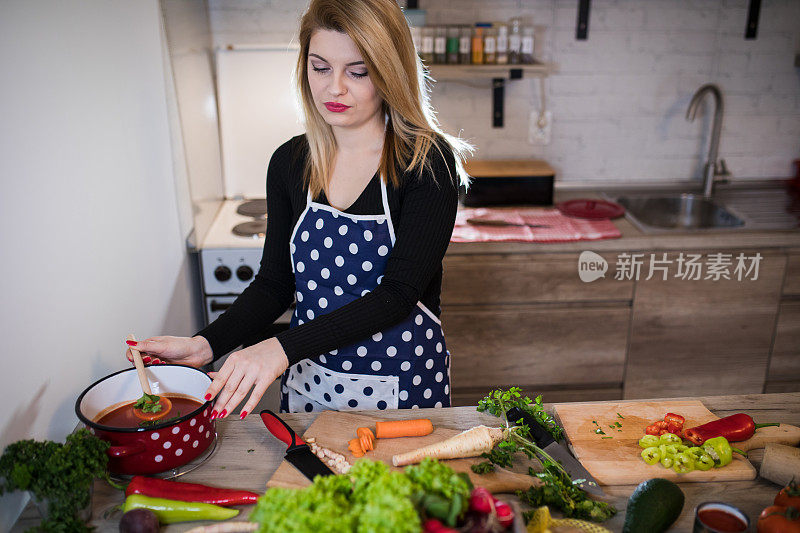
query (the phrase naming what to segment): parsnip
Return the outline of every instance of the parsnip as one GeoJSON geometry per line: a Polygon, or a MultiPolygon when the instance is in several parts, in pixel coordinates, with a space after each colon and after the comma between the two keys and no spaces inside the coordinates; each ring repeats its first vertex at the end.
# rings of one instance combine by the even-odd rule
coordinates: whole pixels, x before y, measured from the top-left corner
{"type": "Polygon", "coordinates": [[[428,457],[439,459],[447,459],[473,457],[479,456],[483,453],[488,452],[503,439],[503,428],[492,428],[481,425],[465,431],[445,440],[408,452],[393,456],[392,461],[394,466],[402,466],[420,462],[423,458],[428,457]]]}

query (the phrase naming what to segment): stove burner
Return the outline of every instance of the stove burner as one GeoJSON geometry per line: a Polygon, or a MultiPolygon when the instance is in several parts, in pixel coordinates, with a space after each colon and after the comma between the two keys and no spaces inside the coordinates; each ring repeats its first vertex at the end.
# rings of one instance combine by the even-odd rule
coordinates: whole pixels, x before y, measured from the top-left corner
{"type": "Polygon", "coordinates": [[[265,218],[267,211],[266,199],[257,199],[253,200],[249,200],[242,203],[238,206],[236,212],[241,215],[256,218],[265,218]]]}
{"type": "Polygon", "coordinates": [[[235,226],[232,231],[237,236],[257,238],[265,236],[266,228],[266,219],[256,220],[241,223],[235,226]]]}

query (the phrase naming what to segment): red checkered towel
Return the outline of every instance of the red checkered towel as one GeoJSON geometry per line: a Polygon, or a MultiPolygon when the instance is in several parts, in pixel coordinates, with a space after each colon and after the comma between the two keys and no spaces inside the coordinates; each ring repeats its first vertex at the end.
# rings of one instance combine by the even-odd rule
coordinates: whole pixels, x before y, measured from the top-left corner
{"type": "Polygon", "coordinates": [[[563,215],[557,208],[463,208],[458,211],[455,228],[450,242],[534,242],[549,243],[607,239],[622,237],[619,230],[609,219],[591,220],[574,218],[563,215]],[[501,220],[507,223],[541,225],[549,227],[472,225],[467,223],[467,219],[501,220]]]}

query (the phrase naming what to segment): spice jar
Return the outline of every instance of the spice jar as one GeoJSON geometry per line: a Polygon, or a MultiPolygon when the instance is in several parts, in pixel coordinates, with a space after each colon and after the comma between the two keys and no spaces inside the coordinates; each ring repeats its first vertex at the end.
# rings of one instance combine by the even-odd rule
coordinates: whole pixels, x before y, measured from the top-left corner
{"type": "Polygon", "coordinates": [[[431,27],[424,27],[422,30],[422,51],[421,56],[423,61],[428,64],[432,64],[434,57],[434,29],[431,27]]]}
{"type": "Polygon", "coordinates": [[[484,27],[476,23],[472,36],[472,48],[471,52],[472,58],[472,64],[483,64],[483,49],[484,27]]]}
{"type": "Polygon", "coordinates": [[[497,64],[508,64],[508,26],[504,24],[500,24],[497,28],[497,51],[496,60],[497,64]]]}
{"type": "Polygon", "coordinates": [[[446,27],[442,26],[440,27],[436,27],[434,41],[434,63],[439,64],[443,64],[447,62],[446,55],[446,50],[447,32],[446,27]]]}
{"type": "Polygon", "coordinates": [[[530,64],[534,63],[534,28],[529,26],[523,29],[521,53],[521,62],[525,64],[530,64]]]}
{"type": "Polygon", "coordinates": [[[471,54],[472,29],[468,26],[463,26],[460,28],[459,51],[459,64],[470,64],[472,59],[471,54]]]}
{"type": "Polygon", "coordinates": [[[446,46],[447,62],[449,64],[457,64],[459,61],[459,48],[460,30],[458,26],[449,26],[447,29],[447,42],[446,46]]]}
{"type": "Polygon", "coordinates": [[[514,17],[511,21],[511,31],[509,37],[509,41],[508,56],[510,64],[520,64],[521,40],[521,35],[520,20],[514,17]]]}
{"type": "Polygon", "coordinates": [[[484,31],[484,64],[496,64],[496,50],[497,34],[495,29],[491,27],[487,27],[484,31]]]}

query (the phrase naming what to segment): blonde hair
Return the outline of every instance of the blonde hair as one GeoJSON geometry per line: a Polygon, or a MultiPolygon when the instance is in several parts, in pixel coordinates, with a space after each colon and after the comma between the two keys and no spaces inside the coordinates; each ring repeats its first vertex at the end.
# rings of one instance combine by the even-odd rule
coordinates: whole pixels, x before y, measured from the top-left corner
{"type": "Polygon", "coordinates": [[[313,197],[327,189],[337,148],[332,129],[315,107],[308,79],[308,56],[310,39],[316,30],[333,30],[347,34],[354,42],[362,56],[372,82],[382,100],[382,109],[387,119],[379,171],[386,181],[397,187],[400,183],[399,169],[415,171],[419,177],[425,169],[430,170],[429,151],[434,146],[446,161],[443,148],[450,148],[454,156],[458,182],[465,186],[469,180],[462,163],[474,149],[467,141],[444,133],[441,129],[430,101],[431,80],[415,50],[407,21],[395,0],[312,0],[301,20],[299,35],[300,50],[296,71],[296,79],[304,115],[309,152],[304,173],[306,183],[313,197]]]}

